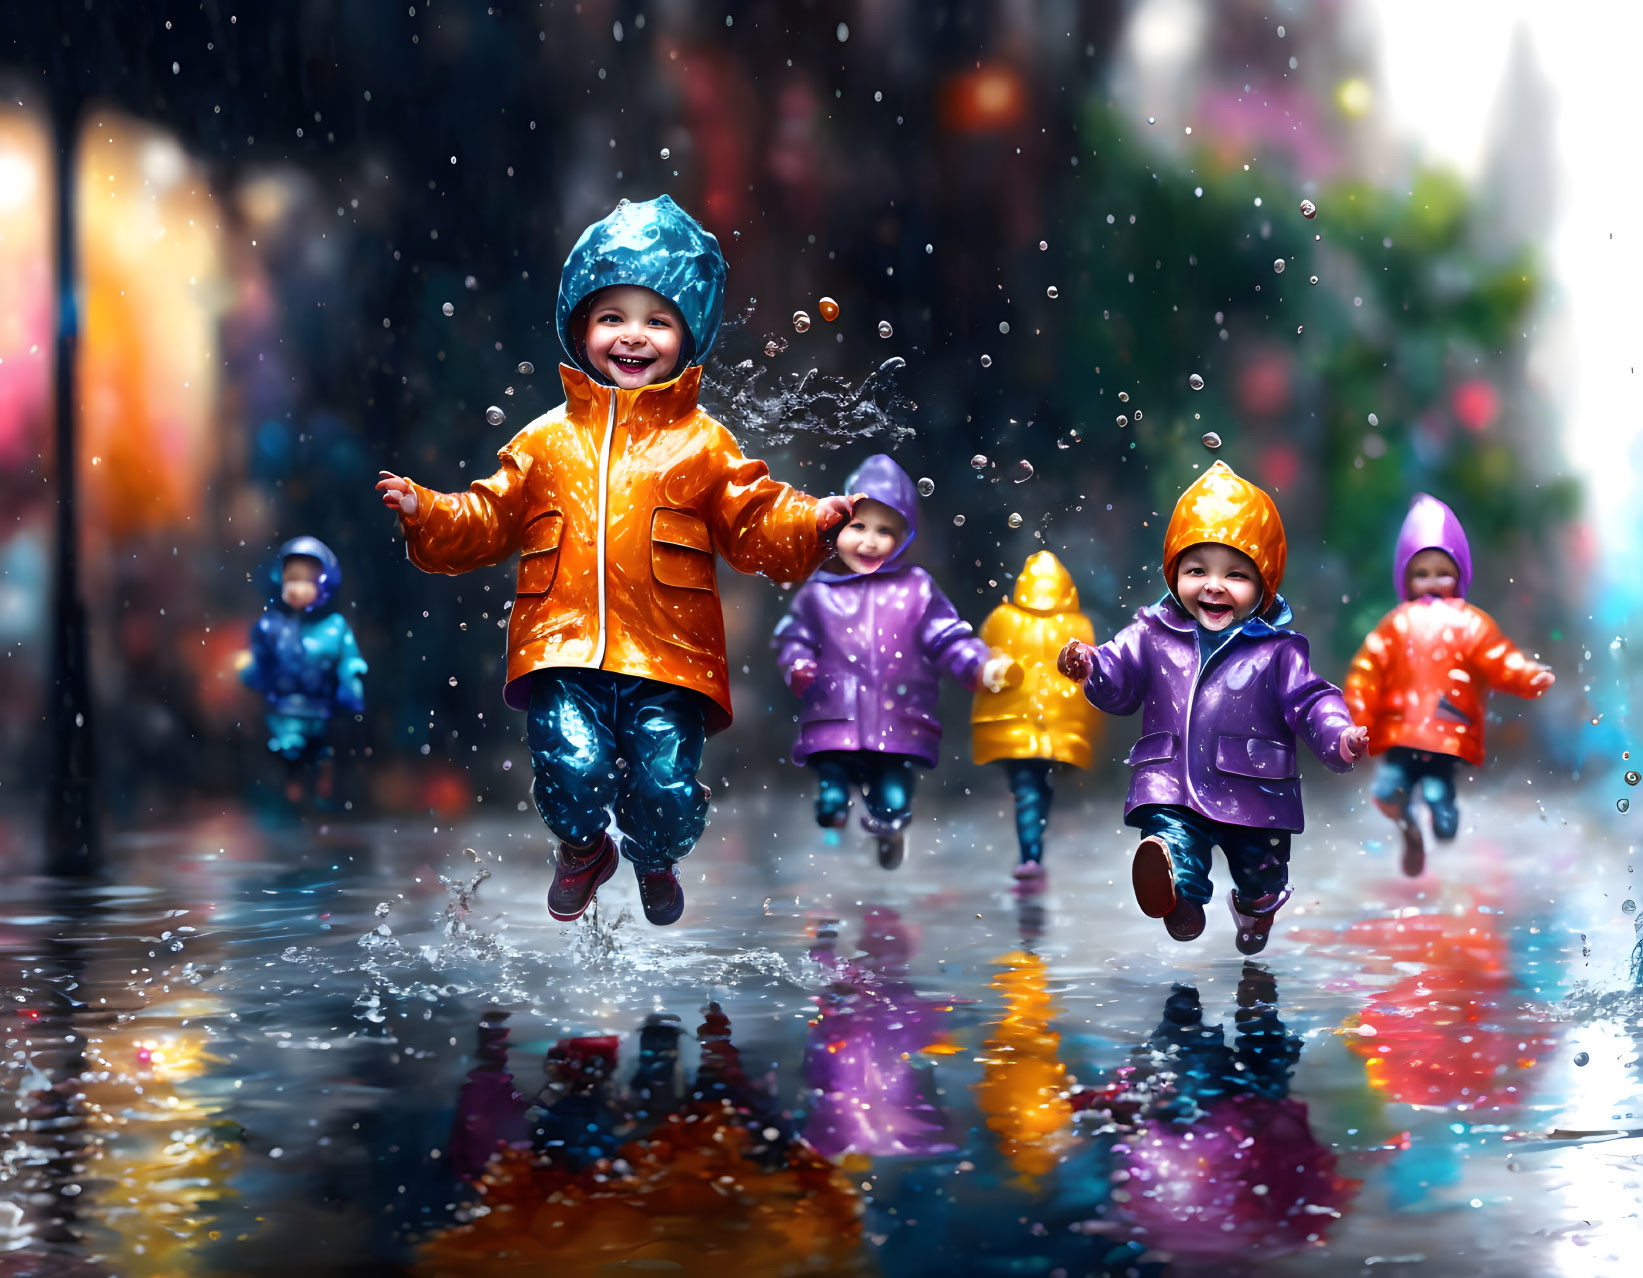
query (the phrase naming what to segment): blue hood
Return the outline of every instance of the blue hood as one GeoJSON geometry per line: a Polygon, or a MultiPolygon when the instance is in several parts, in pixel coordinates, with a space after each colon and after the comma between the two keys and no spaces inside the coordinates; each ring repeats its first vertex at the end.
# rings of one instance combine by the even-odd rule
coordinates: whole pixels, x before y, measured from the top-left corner
{"type": "MultiPolygon", "coordinates": [[[[848,479],[842,491],[847,497],[862,494],[895,510],[907,523],[907,533],[892,555],[873,575],[881,576],[906,566],[903,557],[916,538],[918,525],[917,510],[917,489],[907,473],[887,454],[875,454],[866,459],[848,479]]],[[[858,578],[860,574],[850,572],[838,573],[822,570],[814,575],[822,582],[841,582],[858,578]]]]}
{"type": "Polygon", "coordinates": [[[581,303],[598,290],[617,285],[635,285],[651,289],[676,305],[689,332],[680,369],[703,361],[714,343],[721,322],[727,268],[717,240],[668,196],[638,203],[622,200],[608,216],[588,227],[572,249],[562,270],[555,324],[569,362],[594,376],[584,358],[579,338],[570,331],[572,317],[581,303]]]}
{"type": "Polygon", "coordinates": [[[340,564],[334,552],[324,543],[314,537],[305,535],[289,540],[281,546],[272,564],[270,575],[275,600],[285,607],[280,598],[285,560],[292,556],[307,556],[317,559],[321,565],[321,573],[317,583],[318,591],[315,602],[303,611],[310,614],[326,605],[340,586],[341,576],[340,564]]]}

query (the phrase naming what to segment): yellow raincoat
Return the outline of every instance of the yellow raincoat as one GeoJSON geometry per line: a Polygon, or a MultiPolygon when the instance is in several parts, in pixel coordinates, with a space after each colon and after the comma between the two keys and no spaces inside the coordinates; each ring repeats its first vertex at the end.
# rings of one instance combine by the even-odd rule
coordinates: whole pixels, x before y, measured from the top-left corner
{"type": "Polygon", "coordinates": [[[1019,663],[1025,675],[1019,685],[997,693],[977,691],[971,715],[974,759],[979,764],[1006,759],[1049,759],[1082,768],[1090,766],[1092,743],[1099,734],[1099,716],[1078,685],[1057,672],[1057,655],[1068,640],[1075,638],[1093,646],[1095,639],[1092,622],[1080,612],[1076,588],[1069,573],[1052,552],[1041,551],[1028,558],[1016,583],[1013,600],[1004,602],[989,615],[979,631],[980,640],[1019,663]]]}

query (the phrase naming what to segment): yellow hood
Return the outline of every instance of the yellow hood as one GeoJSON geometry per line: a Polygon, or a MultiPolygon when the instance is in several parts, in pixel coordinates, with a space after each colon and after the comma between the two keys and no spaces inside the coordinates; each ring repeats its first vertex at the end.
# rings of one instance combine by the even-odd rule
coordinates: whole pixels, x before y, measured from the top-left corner
{"type": "Polygon", "coordinates": [[[1046,549],[1028,557],[1015,585],[1013,600],[1018,607],[1038,614],[1057,614],[1079,611],[1079,602],[1076,587],[1070,574],[1054,554],[1046,549]]]}

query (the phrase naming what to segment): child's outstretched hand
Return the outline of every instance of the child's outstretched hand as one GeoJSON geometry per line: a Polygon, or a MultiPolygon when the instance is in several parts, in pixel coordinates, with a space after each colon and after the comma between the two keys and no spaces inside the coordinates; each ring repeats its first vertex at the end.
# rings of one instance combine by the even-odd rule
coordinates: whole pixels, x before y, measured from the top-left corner
{"type": "Polygon", "coordinates": [[[1531,691],[1537,694],[1542,693],[1553,685],[1555,681],[1555,675],[1550,668],[1542,667],[1530,678],[1529,687],[1531,691]]]}
{"type": "Polygon", "coordinates": [[[1350,764],[1366,754],[1369,729],[1363,726],[1356,726],[1344,733],[1340,739],[1339,749],[1342,760],[1350,764]]]}
{"type": "Polygon", "coordinates": [[[384,507],[410,517],[415,515],[417,508],[417,499],[409,481],[386,470],[378,472],[381,477],[375,487],[380,492],[384,507]]]}
{"type": "Polygon", "coordinates": [[[980,683],[988,692],[997,693],[1020,684],[1023,678],[1022,668],[1008,655],[994,654],[983,666],[980,673],[980,683]]]}
{"type": "Polygon", "coordinates": [[[1058,656],[1058,668],[1061,674],[1081,684],[1088,680],[1094,669],[1093,651],[1090,646],[1074,639],[1068,641],[1058,656]]]}
{"type": "Polygon", "coordinates": [[[789,689],[797,696],[802,697],[814,680],[818,672],[818,663],[812,659],[802,658],[793,663],[787,673],[786,680],[789,689]]]}
{"type": "Polygon", "coordinates": [[[833,495],[819,499],[816,511],[816,526],[819,534],[825,533],[836,526],[844,522],[851,516],[855,503],[865,499],[866,494],[856,494],[850,497],[839,495],[833,495]]]}

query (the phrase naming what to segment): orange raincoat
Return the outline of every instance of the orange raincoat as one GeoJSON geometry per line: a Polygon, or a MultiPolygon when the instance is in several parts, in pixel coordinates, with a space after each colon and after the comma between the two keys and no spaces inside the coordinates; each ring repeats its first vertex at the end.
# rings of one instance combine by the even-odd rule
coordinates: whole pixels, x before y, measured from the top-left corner
{"type": "Polygon", "coordinates": [[[707,729],[718,732],[731,722],[723,619],[716,585],[715,552],[738,570],[792,583],[806,578],[828,553],[816,530],[816,500],[770,477],[765,463],[745,458],[730,433],[696,405],[702,368],[693,365],[669,382],[628,390],[601,385],[578,369],[561,366],[567,402],[532,422],[499,451],[500,470],[458,494],[438,493],[413,483],[417,512],[403,520],[410,560],[424,571],[454,574],[499,563],[519,551],[517,594],[508,629],[506,703],[519,710],[529,706],[529,676],[539,668],[580,667],[624,673],[696,690],[714,702],[707,729]]]}
{"type": "Polygon", "coordinates": [[[1541,695],[1529,682],[1544,667],[1525,656],[1487,613],[1462,599],[1429,597],[1405,602],[1387,614],[1365,640],[1353,660],[1343,690],[1354,723],[1369,728],[1369,752],[1375,755],[1395,746],[1456,756],[1477,767],[1485,760],[1484,712],[1489,689],[1533,699],[1541,695]]]}
{"type": "Polygon", "coordinates": [[[1011,657],[1024,671],[1022,683],[993,694],[982,688],[975,696],[971,718],[974,759],[978,765],[1005,759],[1048,759],[1085,769],[1090,766],[1093,740],[1099,735],[1099,715],[1076,683],[1059,675],[1056,658],[1067,641],[1075,638],[1093,646],[1095,639],[1092,622],[1080,612],[1077,590],[1069,573],[1052,552],[1042,551],[1030,556],[1016,582],[1013,599],[998,606],[983,623],[978,637],[993,649],[1011,657]]]}

